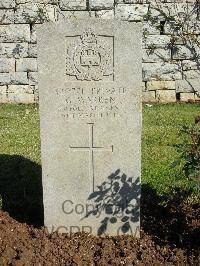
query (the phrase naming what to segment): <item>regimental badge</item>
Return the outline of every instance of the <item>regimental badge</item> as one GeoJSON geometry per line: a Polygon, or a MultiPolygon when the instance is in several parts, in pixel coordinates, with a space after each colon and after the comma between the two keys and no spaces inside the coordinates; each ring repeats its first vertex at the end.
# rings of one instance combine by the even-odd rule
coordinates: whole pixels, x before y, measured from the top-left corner
{"type": "Polygon", "coordinates": [[[108,76],[113,75],[113,65],[112,52],[112,48],[109,44],[105,43],[104,39],[97,35],[92,29],[87,29],[81,37],[73,43],[67,48],[66,67],[66,74],[71,76],[75,76],[77,80],[97,81],[102,80],[104,76],[108,76]]]}

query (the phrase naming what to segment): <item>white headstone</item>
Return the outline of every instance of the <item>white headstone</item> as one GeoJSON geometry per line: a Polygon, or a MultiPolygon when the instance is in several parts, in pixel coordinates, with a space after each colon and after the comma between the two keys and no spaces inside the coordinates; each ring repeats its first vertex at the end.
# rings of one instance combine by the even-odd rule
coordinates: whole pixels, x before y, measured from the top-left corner
{"type": "Polygon", "coordinates": [[[139,226],[140,214],[139,210],[141,163],[141,90],[142,86],[141,61],[141,27],[133,23],[90,19],[88,20],[69,20],[59,23],[50,23],[41,26],[38,32],[39,88],[39,94],[41,129],[42,158],[45,224],[50,231],[72,233],[83,231],[96,235],[114,235],[127,233],[139,236],[139,226]]]}

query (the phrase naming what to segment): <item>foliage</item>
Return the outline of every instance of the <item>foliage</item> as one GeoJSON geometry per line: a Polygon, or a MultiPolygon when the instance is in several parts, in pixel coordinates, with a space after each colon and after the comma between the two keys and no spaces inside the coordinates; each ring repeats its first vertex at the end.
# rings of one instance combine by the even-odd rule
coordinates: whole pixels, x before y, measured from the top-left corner
{"type": "MultiPolygon", "coordinates": [[[[175,3],[171,3],[169,6],[159,0],[153,1],[146,1],[149,3],[149,7],[148,11],[146,15],[144,15],[144,20],[149,22],[151,26],[152,26],[159,30],[161,34],[166,34],[171,37],[170,45],[167,45],[166,49],[173,49],[174,53],[179,49],[177,44],[183,44],[186,48],[190,50],[192,54],[194,59],[196,60],[198,65],[200,64],[199,59],[200,61],[198,50],[200,46],[200,40],[198,34],[198,24],[194,22],[194,15],[198,14],[198,11],[200,7],[200,1],[198,0],[193,4],[193,8],[191,10],[191,5],[185,4],[180,8],[180,4],[175,3]]],[[[143,33],[145,39],[149,34],[148,30],[145,30],[143,33]]]]}
{"type": "Polygon", "coordinates": [[[183,161],[183,171],[186,177],[191,178],[197,181],[200,186],[200,120],[199,122],[197,118],[196,120],[196,124],[192,125],[185,125],[181,127],[180,134],[182,134],[187,135],[189,138],[189,142],[184,141],[183,143],[175,145],[176,148],[179,154],[179,159],[174,162],[173,166],[175,166],[183,161]]]}

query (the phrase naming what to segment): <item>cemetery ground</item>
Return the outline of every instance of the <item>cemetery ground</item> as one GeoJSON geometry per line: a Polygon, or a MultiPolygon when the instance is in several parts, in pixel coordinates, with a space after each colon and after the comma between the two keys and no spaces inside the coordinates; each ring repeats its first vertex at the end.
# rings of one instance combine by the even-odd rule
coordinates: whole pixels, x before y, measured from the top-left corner
{"type": "Polygon", "coordinates": [[[200,261],[199,253],[200,227],[199,191],[195,182],[183,176],[181,165],[172,169],[171,164],[175,161],[178,155],[173,145],[187,140],[187,138],[179,134],[180,126],[194,123],[194,119],[200,109],[200,104],[189,104],[143,105],[142,164],[142,189],[141,212],[141,224],[142,230],[140,239],[136,239],[131,236],[98,238],[85,234],[77,234],[70,236],[53,234],[49,235],[45,230],[40,228],[43,220],[40,149],[38,105],[0,105],[0,190],[1,200],[0,205],[3,209],[0,213],[0,265],[199,265],[200,261]]]}

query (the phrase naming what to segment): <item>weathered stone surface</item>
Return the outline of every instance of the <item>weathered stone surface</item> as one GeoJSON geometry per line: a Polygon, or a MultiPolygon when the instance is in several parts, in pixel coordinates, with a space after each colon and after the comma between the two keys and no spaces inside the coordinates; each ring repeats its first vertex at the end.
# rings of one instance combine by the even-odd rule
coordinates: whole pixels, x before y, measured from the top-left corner
{"type": "Polygon", "coordinates": [[[8,87],[8,101],[12,103],[22,103],[26,104],[33,103],[35,102],[34,91],[34,87],[27,85],[11,85],[9,86],[8,87]]]}
{"type": "Polygon", "coordinates": [[[3,73],[15,71],[15,59],[8,58],[10,59],[4,58],[0,58],[0,72],[3,73]]]}
{"type": "Polygon", "coordinates": [[[119,19],[131,21],[142,21],[144,16],[147,14],[148,10],[148,4],[140,5],[139,4],[137,5],[122,4],[121,6],[120,4],[116,6],[115,11],[115,15],[117,19],[119,19]]]}
{"type": "Polygon", "coordinates": [[[60,232],[87,231],[91,233],[100,235],[106,233],[110,235],[115,235],[123,233],[121,226],[125,223],[120,219],[126,215],[122,214],[121,218],[116,218],[115,210],[123,205],[125,209],[130,206],[134,214],[134,222],[130,222],[127,232],[138,235],[139,223],[140,174],[141,116],[141,90],[142,86],[141,67],[141,28],[135,24],[109,20],[109,24],[106,20],[73,20],[61,23],[43,25],[38,32],[39,91],[42,152],[45,225],[51,230],[60,232]],[[111,191],[110,187],[104,195],[96,186],[102,186],[103,192],[106,182],[112,179],[116,179],[120,189],[119,198],[116,202],[105,203],[105,198],[111,191]],[[100,208],[96,213],[90,208],[95,207],[94,201],[100,193],[103,199],[98,202],[106,205],[106,211],[100,208]],[[75,209],[77,205],[85,210],[70,213],[71,207],[75,209]],[[131,199],[126,197],[131,194],[131,199]],[[52,213],[52,203],[54,207],[52,213]],[[91,212],[89,214],[88,205],[91,212]]]}
{"type": "Polygon", "coordinates": [[[21,59],[17,59],[16,62],[16,71],[18,72],[22,72],[26,71],[35,72],[37,71],[37,59],[35,58],[23,58],[21,59]]]}
{"type": "Polygon", "coordinates": [[[0,73],[0,85],[6,85],[10,84],[11,80],[10,78],[10,74],[8,73],[0,73]]]}
{"type": "Polygon", "coordinates": [[[200,71],[198,68],[197,70],[193,70],[183,71],[183,78],[187,80],[188,79],[199,79],[200,75],[200,71]]]}
{"type": "Polygon", "coordinates": [[[34,3],[49,4],[58,4],[60,0],[15,0],[17,4],[21,4],[34,3]]]}
{"type": "Polygon", "coordinates": [[[195,61],[189,60],[183,60],[182,63],[182,67],[184,71],[191,70],[197,70],[199,66],[198,60],[193,60],[195,61]]]}
{"type": "Polygon", "coordinates": [[[60,6],[61,10],[86,10],[86,0],[71,0],[73,1],[65,0],[60,0],[60,6]]]}
{"type": "Polygon", "coordinates": [[[15,72],[10,74],[11,84],[20,85],[28,85],[29,83],[28,79],[27,74],[26,72],[15,72]]]}
{"type": "Polygon", "coordinates": [[[174,90],[176,89],[176,85],[175,81],[149,81],[146,86],[148,91],[157,90],[174,90]]]}
{"type": "Polygon", "coordinates": [[[29,42],[30,40],[30,26],[28,25],[1,25],[0,30],[0,42],[29,42]]]}
{"type": "Polygon", "coordinates": [[[169,61],[171,58],[171,50],[169,49],[163,49],[159,48],[157,49],[145,49],[141,50],[143,51],[143,62],[160,62],[169,61]]]}
{"type": "Polygon", "coordinates": [[[195,100],[195,96],[194,93],[180,93],[180,101],[185,101],[186,102],[190,100],[195,100]]]}
{"type": "Polygon", "coordinates": [[[110,9],[114,7],[114,0],[89,0],[89,5],[90,9],[98,10],[101,9],[110,9]]]}
{"type": "Polygon", "coordinates": [[[86,10],[82,11],[76,11],[70,10],[72,11],[59,11],[58,16],[58,20],[73,19],[82,19],[86,18],[95,17],[95,11],[90,11],[90,12],[86,10]]]}
{"type": "Polygon", "coordinates": [[[149,35],[143,38],[143,48],[149,49],[149,48],[153,49],[158,48],[165,48],[165,49],[170,47],[171,45],[171,40],[170,36],[160,35],[149,35]]]}
{"type": "Polygon", "coordinates": [[[174,90],[159,90],[157,91],[156,92],[156,99],[160,102],[164,103],[171,102],[176,102],[176,94],[174,90]]]}
{"type": "Polygon", "coordinates": [[[197,57],[198,51],[199,50],[200,52],[200,48],[198,49],[189,48],[185,46],[181,45],[177,45],[173,47],[172,52],[172,58],[175,59],[193,59],[197,57]]]}
{"type": "Polygon", "coordinates": [[[149,12],[151,13],[151,17],[153,17],[159,20],[166,20],[166,17],[172,17],[176,20],[183,20],[184,22],[184,19],[191,20],[198,18],[197,17],[197,9],[194,4],[180,3],[159,3],[159,1],[150,1],[151,4],[150,5],[149,12]]]}
{"type": "Polygon", "coordinates": [[[33,3],[29,4],[22,4],[18,5],[15,14],[15,23],[41,23],[49,21],[55,21],[56,19],[56,10],[55,6],[51,5],[33,3]]]}
{"type": "Polygon", "coordinates": [[[0,8],[0,23],[3,24],[9,24],[14,23],[14,10],[1,10],[0,8]]]}
{"type": "Polygon", "coordinates": [[[152,35],[159,35],[160,33],[160,25],[159,21],[158,23],[152,23],[149,21],[143,21],[143,34],[147,35],[145,36],[152,35]]]}
{"type": "Polygon", "coordinates": [[[181,64],[179,63],[144,63],[143,66],[143,81],[158,80],[175,80],[182,79],[182,73],[181,64]]]}
{"type": "Polygon", "coordinates": [[[7,86],[0,86],[0,103],[7,103],[8,102],[7,95],[7,86]]]}
{"type": "Polygon", "coordinates": [[[103,10],[99,11],[96,11],[96,16],[97,18],[108,19],[114,19],[114,11],[112,10],[103,10]]]}
{"type": "Polygon", "coordinates": [[[0,8],[6,8],[4,9],[9,8],[14,8],[15,6],[15,0],[0,0],[0,8]]]}
{"type": "Polygon", "coordinates": [[[155,102],[156,100],[155,96],[156,97],[155,91],[145,91],[147,92],[143,92],[142,95],[142,101],[145,102],[155,102]]]}
{"type": "Polygon", "coordinates": [[[38,83],[38,73],[36,72],[30,72],[28,73],[29,85],[37,85],[38,83]]]}
{"type": "Polygon", "coordinates": [[[37,28],[41,25],[34,24],[32,27],[30,37],[30,42],[35,44],[37,41],[37,33],[36,35],[37,28]]]}
{"type": "Polygon", "coordinates": [[[200,88],[200,75],[199,77],[195,79],[191,79],[177,80],[176,83],[176,92],[191,92],[198,91],[200,88]]]}
{"type": "Polygon", "coordinates": [[[6,57],[10,58],[10,57],[14,58],[27,57],[28,55],[28,43],[0,43],[0,57],[6,57]]]}
{"type": "Polygon", "coordinates": [[[37,56],[37,45],[35,44],[29,44],[28,49],[28,56],[34,58],[38,57],[37,56]]]}

